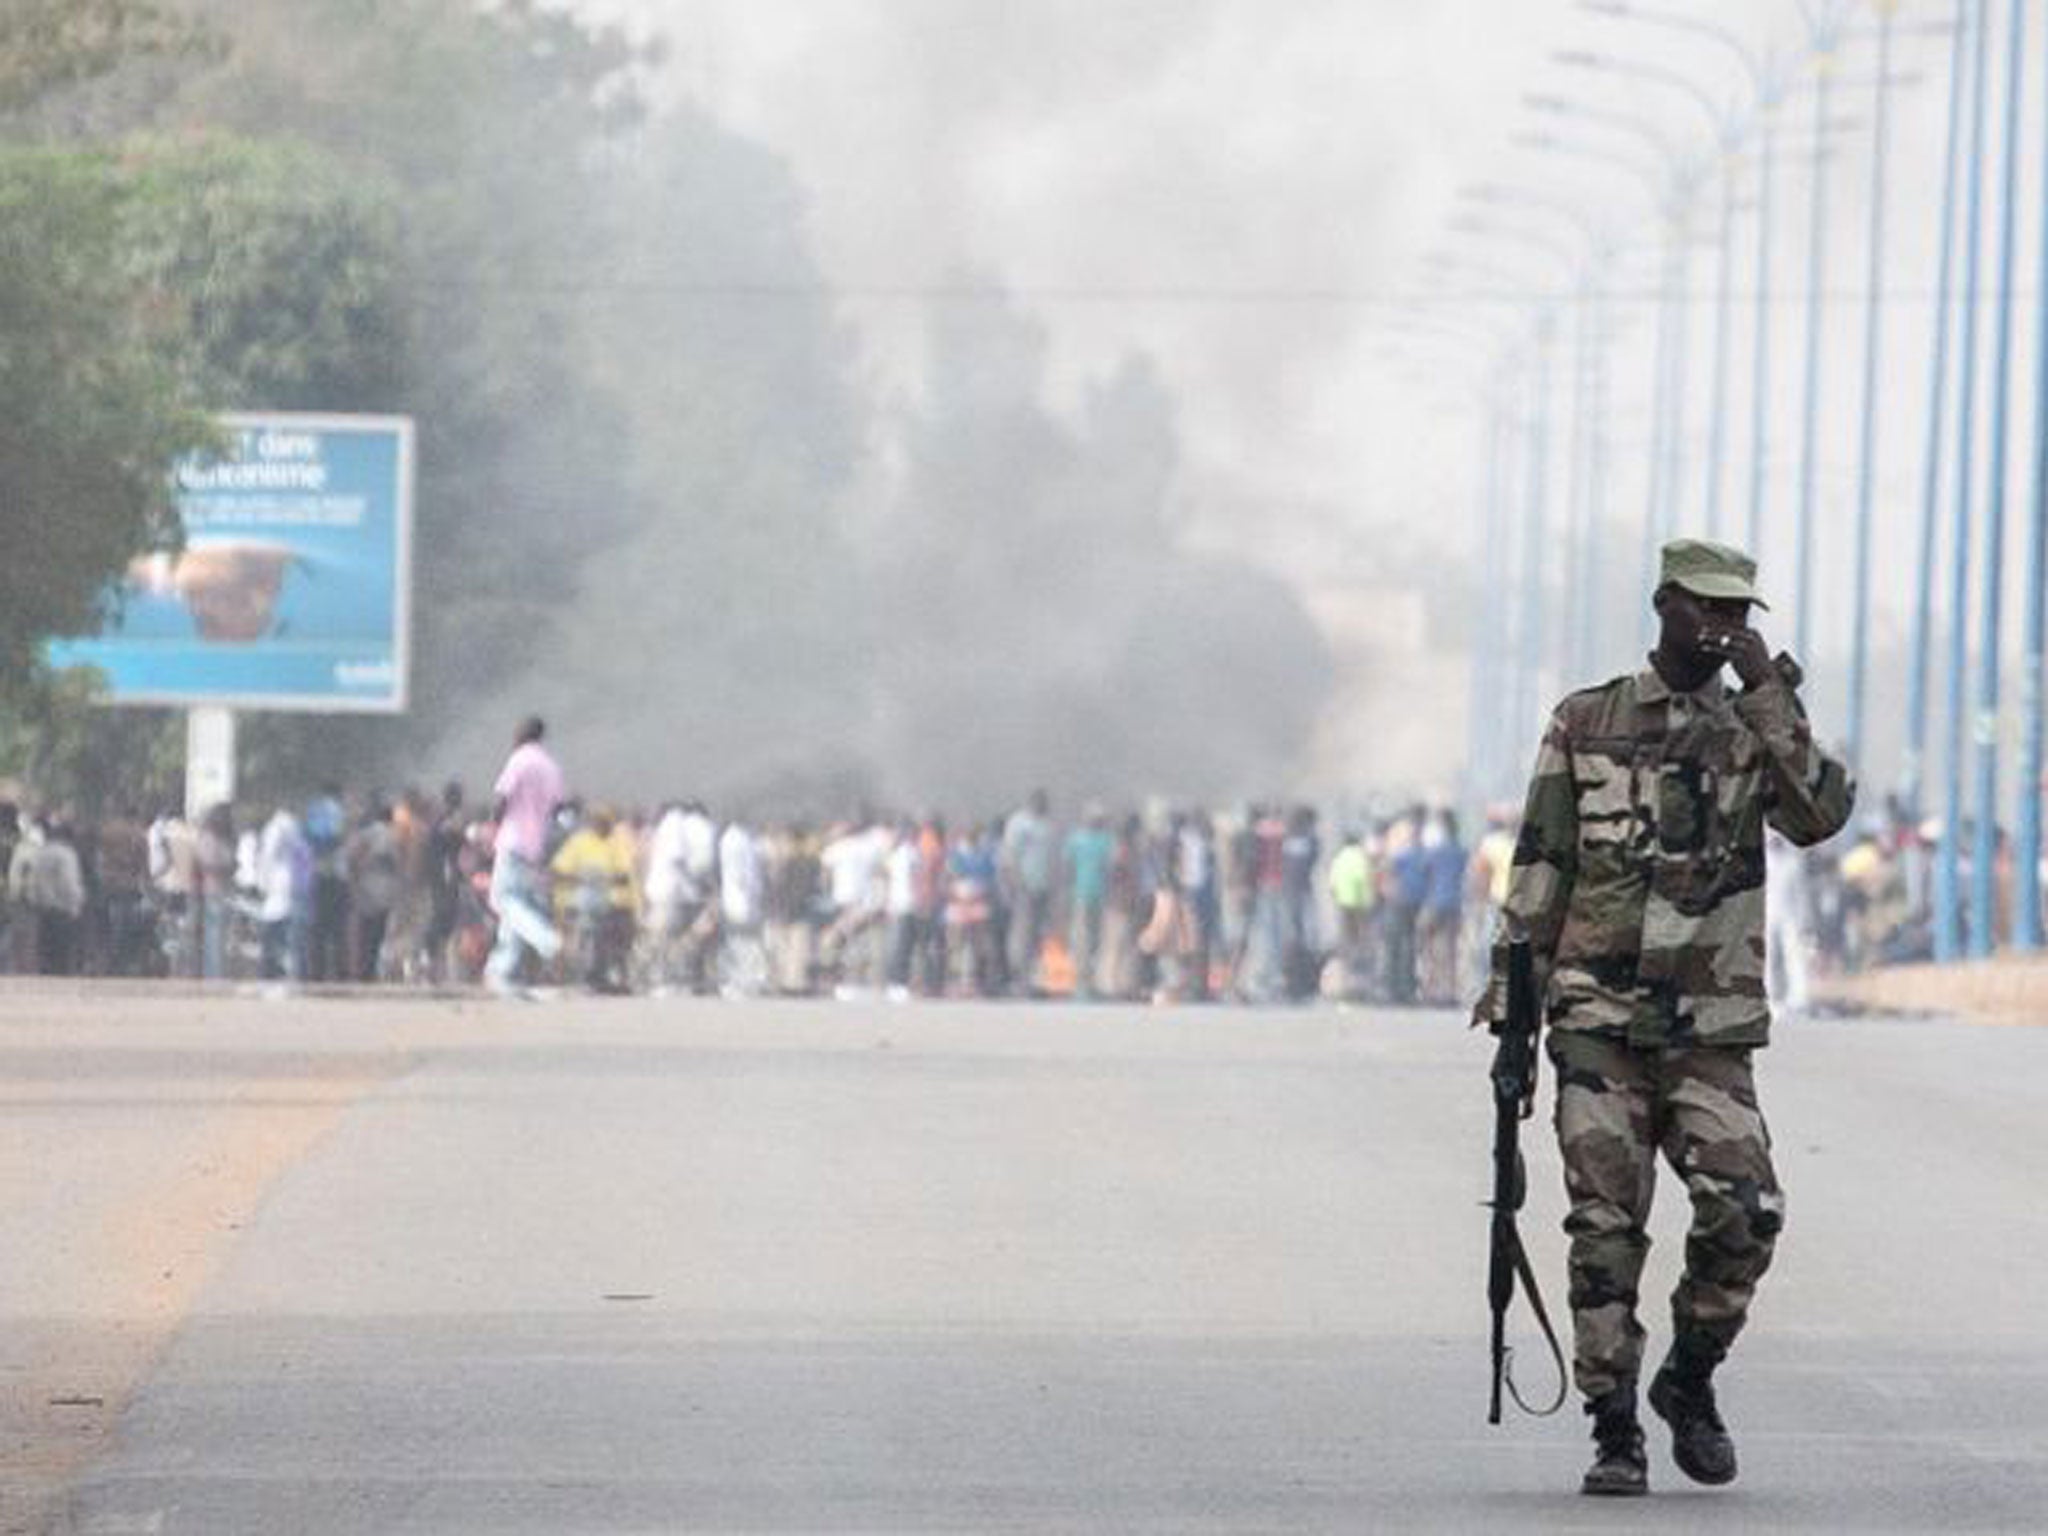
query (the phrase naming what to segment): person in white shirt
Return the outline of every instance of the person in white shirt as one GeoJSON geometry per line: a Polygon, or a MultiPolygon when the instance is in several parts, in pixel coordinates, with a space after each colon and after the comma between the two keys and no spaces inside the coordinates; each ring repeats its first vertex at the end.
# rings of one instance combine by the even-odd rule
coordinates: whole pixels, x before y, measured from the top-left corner
{"type": "Polygon", "coordinates": [[[28,901],[28,880],[43,835],[41,826],[33,816],[24,815],[19,818],[17,837],[6,870],[0,872],[5,881],[8,901],[12,913],[7,932],[10,949],[7,963],[9,970],[32,975],[38,968],[38,936],[35,910],[28,901]]]}
{"type": "Polygon", "coordinates": [[[921,941],[920,892],[921,855],[915,823],[906,817],[899,823],[885,861],[885,915],[888,927],[889,945],[885,977],[890,1000],[908,999],[913,963],[921,941]]]}
{"type": "Polygon", "coordinates": [[[310,883],[311,849],[295,816],[282,804],[276,808],[260,833],[254,860],[254,872],[262,937],[261,975],[267,980],[301,979],[301,960],[294,940],[303,915],[301,908],[302,890],[310,883]]]}
{"type": "Polygon", "coordinates": [[[877,950],[882,934],[885,901],[884,864],[893,840],[886,826],[856,827],[841,823],[820,856],[827,878],[827,894],[834,914],[822,940],[825,962],[837,965],[843,987],[873,986],[879,980],[880,960],[877,950]]]}
{"type": "Polygon", "coordinates": [[[1804,853],[1773,829],[1765,833],[1766,982],[1772,1008],[1794,1012],[1803,1010],[1809,1003],[1809,970],[1808,963],[1810,894],[1804,853]]]}
{"type": "Polygon", "coordinates": [[[718,865],[720,877],[720,915],[724,931],[724,993],[735,998],[757,996],[766,984],[766,960],[761,933],[763,910],[763,872],[756,838],[743,823],[736,821],[728,825],[718,842],[718,865]]]}
{"type": "Polygon", "coordinates": [[[718,890],[718,829],[702,804],[693,800],[684,802],[675,835],[679,846],[679,875],[676,891],[679,983],[695,994],[707,990],[716,937],[718,890]]]}
{"type": "Polygon", "coordinates": [[[684,805],[679,834],[682,850],[682,899],[687,902],[706,903],[715,897],[718,855],[718,828],[701,803],[693,801],[684,805]]]}
{"type": "Polygon", "coordinates": [[[687,878],[683,865],[683,830],[684,814],[680,806],[671,803],[663,809],[648,839],[645,877],[643,891],[650,929],[659,931],[677,906],[687,878]]]}
{"type": "Polygon", "coordinates": [[[20,894],[35,918],[38,970],[42,975],[71,975],[77,971],[80,921],[86,901],[82,870],[70,827],[60,820],[51,820],[32,853],[20,894]]]}
{"type": "Polygon", "coordinates": [[[649,838],[644,886],[644,939],[651,962],[652,981],[657,989],[665,992],[679,982],[684,940],[702,909],[701,891],[689,866],[689,819],[683,807],[672,803],[664,809],[649,838]]]}

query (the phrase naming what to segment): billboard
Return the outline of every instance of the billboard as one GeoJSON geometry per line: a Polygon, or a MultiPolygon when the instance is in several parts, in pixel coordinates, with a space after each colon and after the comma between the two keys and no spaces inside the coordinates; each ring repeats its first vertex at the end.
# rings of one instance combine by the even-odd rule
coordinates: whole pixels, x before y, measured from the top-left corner
{"type": "Polygon", "coordinates": [[[180,461],[173,474],[185,545],[178,553],[146,554],[131,562],[100,636],[51,644],[52,666],[93,665],[106,675],[113,703],[331,712],[401,712],[407,699],[414,439],[410,418],[265,413],[223,415],[224,453],[180,461]]]}

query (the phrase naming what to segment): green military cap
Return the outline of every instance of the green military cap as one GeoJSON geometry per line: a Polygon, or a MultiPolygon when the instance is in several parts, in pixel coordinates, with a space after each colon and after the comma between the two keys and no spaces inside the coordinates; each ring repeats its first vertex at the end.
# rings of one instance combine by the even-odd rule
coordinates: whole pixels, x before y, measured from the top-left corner
{"type": "Polygon", "coordinates": [[[1755,587],[1757,564],[1752,557],[1733,547],[1704,540],[1682,539],[1666,543],[1661,550],[1659,585],[1674,584],[1702,597],[1741,600],[1769,609],[1755,587]]]}

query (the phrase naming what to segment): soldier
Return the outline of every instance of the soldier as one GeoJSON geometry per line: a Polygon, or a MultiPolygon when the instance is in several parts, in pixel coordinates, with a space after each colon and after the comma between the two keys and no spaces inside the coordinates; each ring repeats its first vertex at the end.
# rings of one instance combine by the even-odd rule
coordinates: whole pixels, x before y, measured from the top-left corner
{"type": "Polygon", "coordinates": [[[1797,693],[1802,673],[1788,654],[1773,658],[1747,618],[1758,598],[1753,559],[1726,546],[1685,539],[1664,546],[1654,602],[1661,634],[1644,670],[1568,696],[1550,717],[1529,788],[1490,985],[1475,1011],[1480,1023],[1504,1016],[1507,939],[1529,940],[1558,1083],[1556,1122],[1568,1196],[1569,1294],[1575,1333],[1574,1379],[1593,1421],[1596,1456],[1581,1486],[1588,1495],[1644,1494],[1648,1468],[1635,1404],[1645,1336],[1635,1313],[1659,1151],[1687,1186],[1693,1209],[1683,1275],[1672,1298],[1674,1340],[1648,1391],[1649,1404],[1672,1428],[1674,1460],[1695,1481],[1721,1485],[1736,1477],[1735,1449],[1717,1409],[1711,1376],[1742,1327],[1784,1216],[1752,1073],[1752,1052],[1767,1042],[1764,831],[1767,825],[1802,847],[1827,839],[1849,820],[1855,790],[1843,765],[1816,746],[1797,693]],[[1742,689],[1731,693],[1720,676],[1731,665],[1742,689]]]}

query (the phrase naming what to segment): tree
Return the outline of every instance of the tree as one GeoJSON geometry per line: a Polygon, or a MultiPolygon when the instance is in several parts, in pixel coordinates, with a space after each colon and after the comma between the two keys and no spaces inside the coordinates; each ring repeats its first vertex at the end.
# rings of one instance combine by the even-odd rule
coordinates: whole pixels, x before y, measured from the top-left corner
{"type": "Polygon", "coordinates": [[[0,700],[0,780],[18,780],[34,786],[40,800],[96,816],[118,803],[144,809],[180,802],[183,741],[180,720],[164,709],[108,709],[103,707],[99,674],[83,667],[56,672],[40,667],[22,679],[0,700]]]}
{"type": "Polygon", "coordinates": [[[632,87],[645,53],[537,4],[476,7],[463,0],[235,0],[235,56],[191,83],[164,117],[250,134],[289,134],[391,185],[405,209],[400,264],[411,347],[407,374],[383,405],[419,420],[414,719],[398,729],[377,721],[291,722],[277,732],[332,743],[325,760],[359,776],[494,758],[510,717],[540,707],[586,744],[578,770],[612,787],[652,793],[652,779],[731,788],[765,774],[795,776],[845,752],[867,705],[847,614],[860,564],[835,516],[866,430],[850,348],[805,245],[801,196],[784,163],[692,111],[646,120],[632,87]]]}
{"type": "Polygon", "coordinates": [[[0,115],[34,106],[54,93],[106,75],[138,57],[196,53],[209,47],[213,39],[189,20],[147,0],[10,0],[0,14],[0,115]]]}
{"type": "Polygon", "coordinates": [[[386,180],[301,144],[205,135],[126,141],[117,154],[128,197],[123,245],[128,270],[176,338],[179,362],[193,394],[217,409],[383,410],[409,377],[408,306],[402,288],[399,195],[386,180]]]}
{"type": "Polygon", "coordinates": [[[0,543],[10,554],[0,566],[0,678],[21,680],[44,637],[92,632],[107,582],[139,548],[175,537],[167,475],[175,456],[208,443],[210,430],[180,363],[177,324],[144,302],[142,287],[127,275],[130,192],[113,157],[104,153],[0,150],[0,313],[10,317],[0,336],[0,543]]]}
{"type": "MultiPolygon", "coordinates": [[[[18,319],[0,339],[0,532],[12,554],[0,571],[0,707],[62,735],[109,743],[112,726],[73,729],[55,715],[79,705],[78,685],[58,686],[41,674],[40,641],[98,628],[109,583],[141,548],[174,544],[178,534],[167,487],[172,460],[211,442],[210,411],[251,401],[279,408],[381,407],[404,373],[403,319],[393,294],[397,218],[389,195],[307,148],[213,139],[129,142],[117,150],[17,149],[0,152],[0,310],[18,319]]],[[[162,753],[137,737],[115,761],[152,761],[162,753]]],[[[121,728],[131,734],[173,728],[158,711],[121,728]]]]}
{"type": "MultiPolygon", "coordinates": [[[[176,331],[189,388],[212,408],[384,413],[403,398],[414,368],[399,194],[386,179],[301,143],[209,135],[128,141],[120,158],[131,189],[127,259],[150,304],[176,331]]],[[[369,733],[390,740],[395,728],[312,717],[255,714],[242,732],[243,782],[256,794],[319,780],[369,733]]]]}
{"type": "Polygon", "coordinates": [[[235,52],[217,68],[194,76],[159,117],[252,136],[290,136],[391,187],[405,211],[398,260],[412,363],[368,408],[409,412],[419,421],[413,720],[399,723],[362,719],[282,722],[275,734],[318,739],[331,766],[366,775],[411,760],[491,689],[541,658],[593,552],[614,542],[626,511],[627,430],[618,397],[593,381],[585,298],[574,277],[592,264],[593,234],[604,227],[602,156],[608,141],[635,118],[624,76],[637,55],[612,33],[593,33],[568,17],[521,2],[481,8],[459,0],[235,0],[212,9],[234,23],[235,52]]]}

